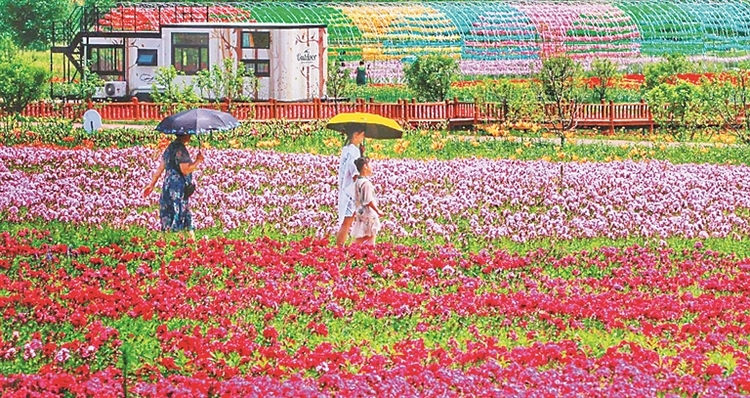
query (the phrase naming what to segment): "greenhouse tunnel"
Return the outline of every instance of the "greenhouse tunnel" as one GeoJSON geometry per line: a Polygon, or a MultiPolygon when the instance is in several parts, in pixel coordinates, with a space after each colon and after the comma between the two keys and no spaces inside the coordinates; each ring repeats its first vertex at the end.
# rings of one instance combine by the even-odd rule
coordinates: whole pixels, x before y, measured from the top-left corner
{"type": "Polygon", "coordinates": [[[281,23],[322,23],[328,26],[330,56],[345,62],[352,68],[362,59],[370,66],[370,76],[376,81],[389,81],[402,79],[404,65],[420,55],[438,53],[457,58],[464,75],[504,75],[527,74],[538,67],[542,58],[554,54],[565,53],[587,65],[594,58],[609,58],[623,66],[651,62],[666,54],[683,54],[695,60],[734,62],[750,58],[750,0],[735,0],[525,1],[510,1],[358,2],[347,3],[325,2],[254,2],[250,1],[201,3],[119,3],[101,17],[99,29],[120,30],[156,29],[170,8],[178,15],[181,7],[210,7],[209,21],[281,23]],[[129,14],[132,8],[133,27],[111,23],[129,14]]]}

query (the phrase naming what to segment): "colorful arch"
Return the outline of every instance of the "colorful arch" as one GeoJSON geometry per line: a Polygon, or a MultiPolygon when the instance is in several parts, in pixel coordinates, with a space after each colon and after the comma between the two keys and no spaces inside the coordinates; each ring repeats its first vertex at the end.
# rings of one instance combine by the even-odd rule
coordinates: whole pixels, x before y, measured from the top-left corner
{"type": "Polygon", "coordinates": [[[401,69],[401,64],[423,54],[442,53],[459,59],[464,73],[479,74],[506,74],[527,73],[545,56],[557,53],[566,53],[586,63],[594,58],[610,58],[622,64],[646,62],[666,53],[679,53],[689,56],[731,61],[750,55],[750,0],[578,0],[510,0],[506,1],[445,1],[380,3],[374,2],[343,3],[327,2],[256,2],[244,1],[216,3],[242,10],[235,16],[238,22],[323,23],[328,25],[330,51],[336,56],[352,63],[362,59],[372,64],[375,77],[383,70],[383,77],[401,69]]]}

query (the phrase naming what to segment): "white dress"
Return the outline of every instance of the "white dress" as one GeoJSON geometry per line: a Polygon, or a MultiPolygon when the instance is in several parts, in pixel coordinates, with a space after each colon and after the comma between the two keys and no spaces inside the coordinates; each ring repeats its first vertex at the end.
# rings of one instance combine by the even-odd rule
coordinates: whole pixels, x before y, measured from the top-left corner
{"type": "Polygon", "coordinates": [[[346,217],[350,217],[354,215],[355,211],[354,194],[354,177],[359,174],[355,165],[353,162],[361,156],[359,148],[353,144],[349,144],[343,148],[340,160],[339,169],[339,184],[338,213],[338,222],[340,226],[346,217]]]}
{"type": "Polygon", "coordinates": [[[378,233],[381,227],[379,216],[369,204],[372,203],[377,207],[378,203],[374,191],[374,187],[370,180],[364,177],[359,177],[354,185],[355,191],[355,205],[357,210],[354,221],[352,225],[351,234],[354,239],[358,238],[374,236],[378,233]]]}

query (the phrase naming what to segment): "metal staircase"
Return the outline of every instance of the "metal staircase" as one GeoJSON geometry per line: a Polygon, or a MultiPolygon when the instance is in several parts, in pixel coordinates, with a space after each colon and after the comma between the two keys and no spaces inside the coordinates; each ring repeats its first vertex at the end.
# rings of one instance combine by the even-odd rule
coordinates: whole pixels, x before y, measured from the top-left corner
{"type": "Polygon", "coordinates": [[[99,10],[95,7],[91,7],[77,6],[65,21],[58,25],[55,25],[53,30],[51,52],[65,55],[65,60],[63,64],[63,71],[64,79],[69,82],[81,77],[83,72],[83,67],[85,63],[84,38],[85,36],[97,22],[99,17],[99,10]]]}

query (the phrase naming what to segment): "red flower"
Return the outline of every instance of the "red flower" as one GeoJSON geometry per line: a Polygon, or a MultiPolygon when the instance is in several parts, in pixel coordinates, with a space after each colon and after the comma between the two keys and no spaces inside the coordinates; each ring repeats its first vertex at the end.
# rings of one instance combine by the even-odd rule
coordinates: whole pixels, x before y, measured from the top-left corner
{"type": "Polygon", "coordinates": [[[276,341],[277,340],[279,335],[277,331],[274,327],[269,326],[264,329],[262,333],[263,337],[267,339],[272,341],[276,341]]]}

